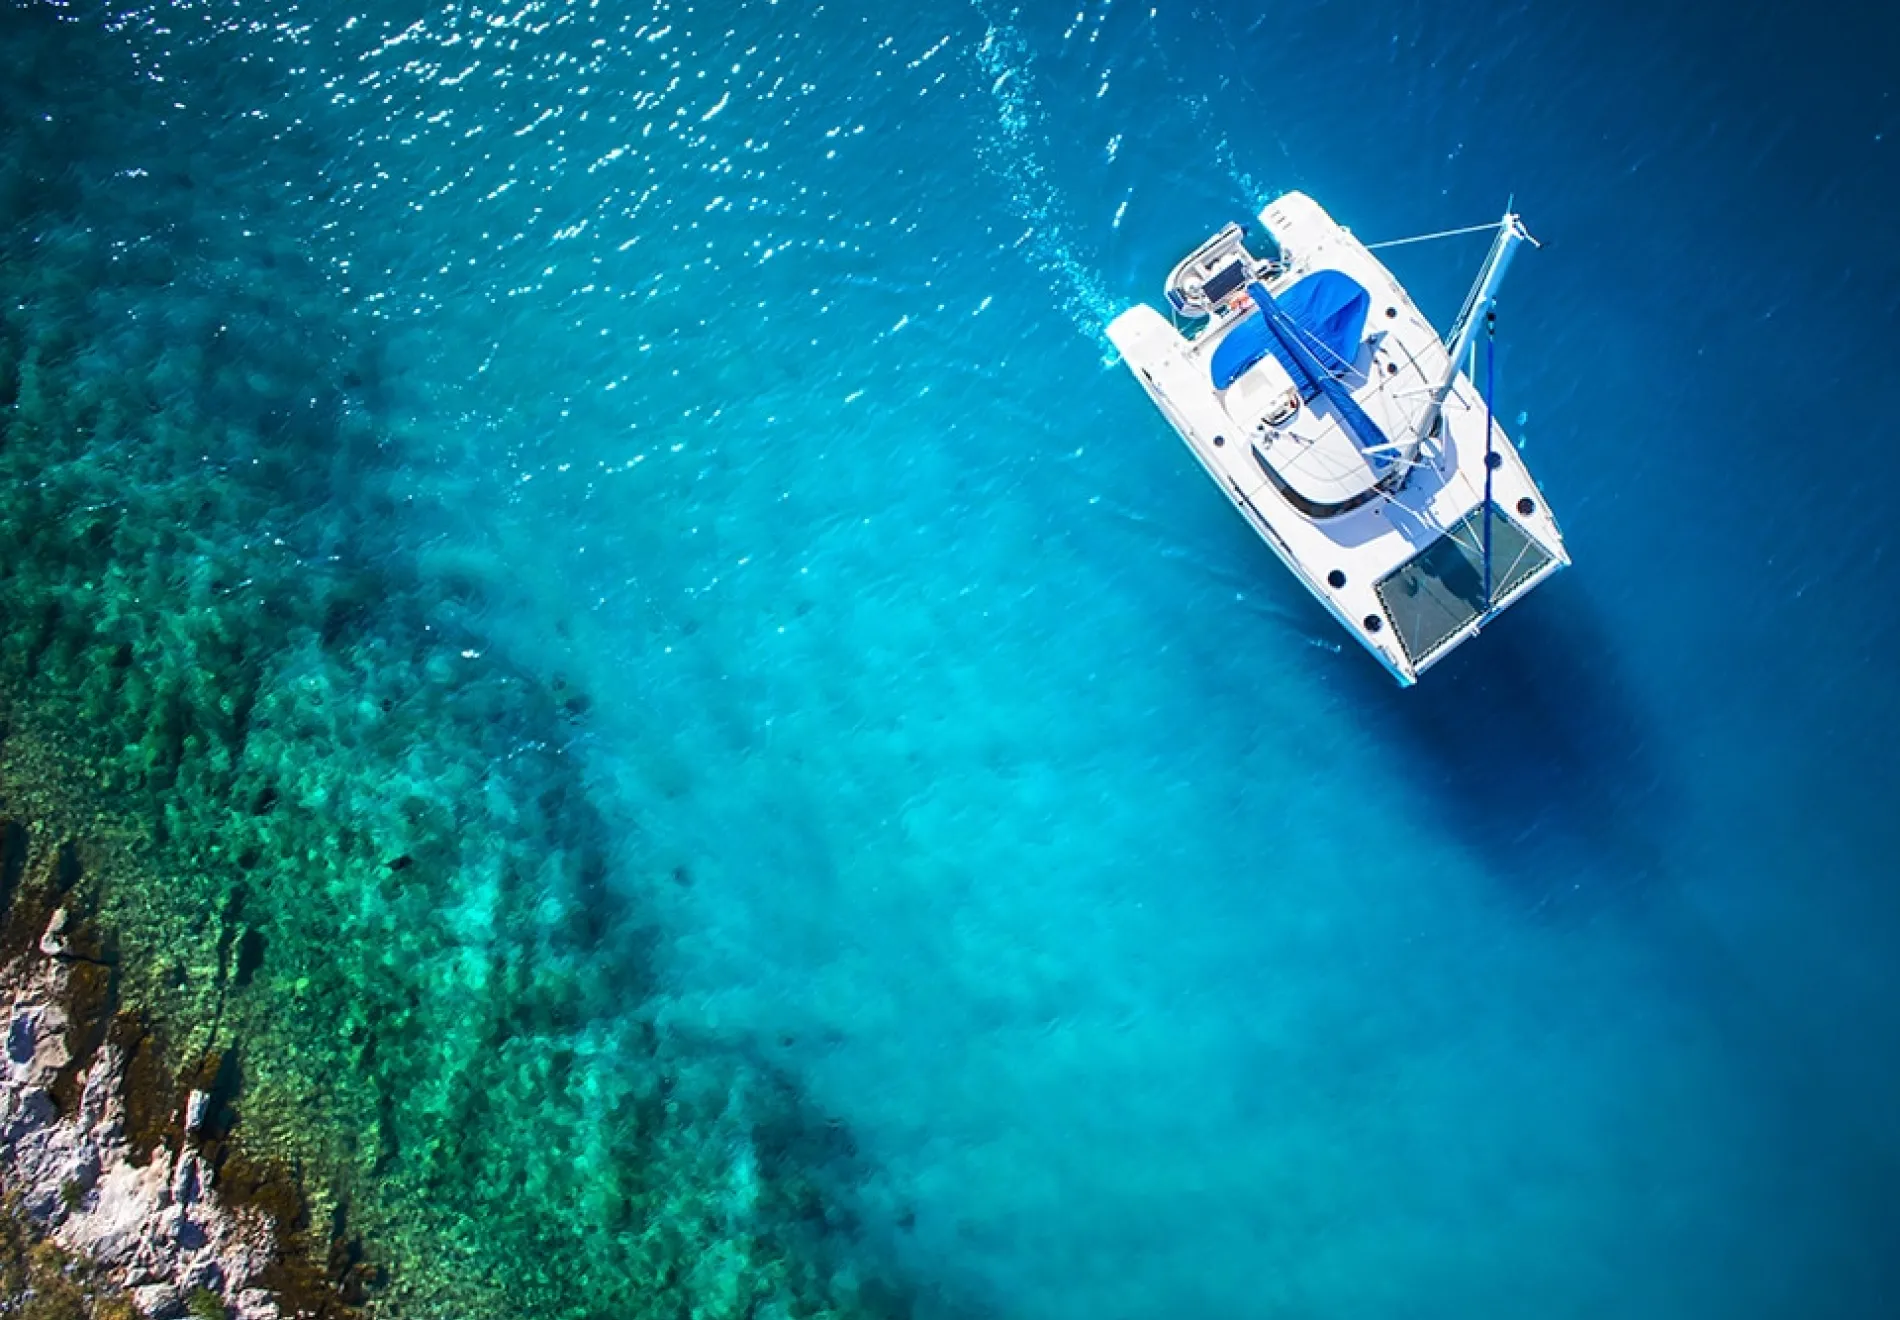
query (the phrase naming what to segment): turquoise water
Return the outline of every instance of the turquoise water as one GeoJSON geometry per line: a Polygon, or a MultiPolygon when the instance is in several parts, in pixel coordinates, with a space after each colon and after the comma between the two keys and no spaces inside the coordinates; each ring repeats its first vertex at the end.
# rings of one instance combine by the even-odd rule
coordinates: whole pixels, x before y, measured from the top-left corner
{"type": "MultiPolygon", "coordinates": [[[[655,1020],[769,1062],[851,1140],[861,1247],[901,1262],[929,1313],[1049,1316],[1879,1315],[1895,1289],[1896,1011],[1894,588],[1878,452],[1886,434],[1884,334],[1898,312],[1895,32],[1856,10],[1829,19],[1761,4],[1699,11],[1087,5],[405,5],[381,0],[352,14],[281,4],[66,11],[218,134],[194,143],[128,125],[144,187],[215,234],[264,228],[373,328],[395,554],[480,630],[458,661],[555,677],[588,700],[570,747],[621,847],[611,882],[657,923],[655,1020]],[[1349,647],[1221,501],[1110,354],[1101,327],[1202,236],[1299,187],[1369,240],[1487,220],[1511,194],[1546,248],[1519,258],[1500,309],[1502,405],[1567,529],[1577,565],[1406,694],[1349,647]]],[[[1393,268],[1446,321],[1483,253],[1483,239],[1397,249],[1393,268]]]]}

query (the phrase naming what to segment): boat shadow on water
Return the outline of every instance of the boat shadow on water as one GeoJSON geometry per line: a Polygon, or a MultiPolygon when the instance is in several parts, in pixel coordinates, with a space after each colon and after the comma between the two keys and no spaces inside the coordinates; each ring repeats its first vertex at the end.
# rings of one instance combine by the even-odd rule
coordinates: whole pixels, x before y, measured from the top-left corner
{"type": "Polygon", "coordinates": [[[1652,952],[1686,1032],[1705,1032],[1750,1082],[1750,1117],[1780,1165],[1761,1165],[1783,1198],[1805,1201],[1817,1217],[1842,1204],[1855,1207],[1828,1241],[1830,1287],[1842,1306],[1819,1305],[1812,1313],[1861,1314],[1866,1296],[1891,1296],[1900,1272],[1890,1248],[1891,1226],[1900,1220],[1900,1146],[1891,1120],[1894,1073],[1867,1062],[1864,1022],[1842,1029],[1840,1012],[1814,1006],[1825,992],[1811,965],[1788,962],[1778,936],[1751,940],[1720,919],[1711,879],[1668,860],[1668,843],[1682,828],[1686,770],[1666,739],[1670,719],[1631,680],[1606,621],[1581,586],[1560,577],[1407,692],[1385,686],[1375,668],[1357,665],[1353,693],[1434,795],[1443,820],[1484,859],[1490,874],[1530,921],[1578,925],[1606,918],[1652,952]]]}
{"type": "Polygon", "coordinates": [[[1608,907],[1641,903],[1664,880],[1660,846],[1676,796],[1672,769],[1659,743],[1658,723],[1621,670],[1613,637],[1586,593],[1561,577],[1424,676],[1414,690],[1398,691],[1372,666],[1352,665],[1353,700],[1372,713],[1371,725],[1399,743],[1402,763],[1416,767],[1422,790],[1435,796],[1440,820],[1480,854],[1525,909],[1557,919],[1584,917],[1608,907]]]}

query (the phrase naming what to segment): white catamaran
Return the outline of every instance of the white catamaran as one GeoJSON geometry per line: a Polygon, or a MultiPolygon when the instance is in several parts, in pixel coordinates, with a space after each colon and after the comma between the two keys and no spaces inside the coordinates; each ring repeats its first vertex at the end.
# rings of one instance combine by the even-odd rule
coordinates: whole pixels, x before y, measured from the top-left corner
{"type": "Polygon", "coordinates": [[[1293,192],[1269,204],[1259,218],[1279,251],[1271,260],[1249,253],[1240,227],[1230,224],[1176,266],[1166,288],[1172,318],[1142,304],[1127,309],[1107,328],[1111,340],[1158,407],[1242,514],[1315,597],[1405,685],[1569,561],[1558,526],[1517,450],[1491,416],[1488,398],[1473,383],[1478,335],[1490,335],[1496,290],[1516,248],[1530,238],[1515,213],[1502,218],[1487,261],[1450,335],[1442,339],[1379,259],[1311,199],[1293,192]],[[1197,333],[1182,334],[1183,321],[1202,323],[1197,333]]]}

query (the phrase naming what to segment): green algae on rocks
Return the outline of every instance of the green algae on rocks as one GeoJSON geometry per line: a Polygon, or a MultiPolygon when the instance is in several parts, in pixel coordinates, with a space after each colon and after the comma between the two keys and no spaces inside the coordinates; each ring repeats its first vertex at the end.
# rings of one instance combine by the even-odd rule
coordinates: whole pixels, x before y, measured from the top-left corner
{"type": "Polygon", "coordinates": [[[204,164],[292,147],[248,118],[217,113],[219,94],[269,102],[269,70],[220,70],[192,111],[137,77],[103,26],[29,6],[0,16],[0,478],[0,688],[6,707],[0,766],[8,791],[96,821],[116,863],[91,878],[98,928],[113,933],[120,1002],[165,1033],[176,1066],[214,1058],[233,1072],[233,1158],[296,1168],[311,1192],[363,1235],[370,1307],[414,1315],[841,1316],[902,1309],[838,1243],[839,1210],[819,1193],[798,1095],[766,1069],[661,1027],[650,1007],[650,929],[627,900],[629,848],[608,834],[569,746],[580,706],[532,677],[479,657],[479,588],[452,595],[414,571],[419,547],[404,541],[405,492],[369,321],[344,304],[303,257],[303,219],[204,164]]]}

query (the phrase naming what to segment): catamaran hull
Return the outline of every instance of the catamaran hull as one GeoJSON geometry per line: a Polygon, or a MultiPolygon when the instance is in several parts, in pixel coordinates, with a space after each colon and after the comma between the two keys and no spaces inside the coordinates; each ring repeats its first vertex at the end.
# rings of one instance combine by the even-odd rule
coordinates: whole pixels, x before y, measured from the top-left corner
{"type": "MultiPolygon", "coordinates": [[[[1307,391],[1303,408],[1288,395],[1275,413],[1269,405],[1289,376],[1270,361],[1257,368],[1222,342],[1257,313],[1216,307],[1208,330],[1190,339],[1150,306],[1131,306],[1108,326],[1109,337],[1148,396],[1236,509],[1315,600],[1404,687],[1569,561],[1560,532],[1529,471],[1466,375],[1455,369],[1446,346],[1383,265],[1308,198],[1289,193],[1260,217],[1291,260],[1261,269],[1251,289],[1269,302],[1313,273],[1361,289],[1376,312],[1341,343],[1353,360],[1335,379],[1351,383],[1352,449],[1345,450],[1343,414],[1307,391]],[[1365,436],[1415,436],[1399,470],[1382,480],[1366,468],[1365,436]],[[1313,478],[1296,466],[1328,446],[1348,459],[1313,478]],[[1362,466],[1364,490],[1341,484],[1355,461],[1362,466]],[[1325,506],[1335,489],[1350,497],[1325,506]]],[[[1495,268],[1479,284],[1486,299],[1495,285],[1495,268]]]]}

